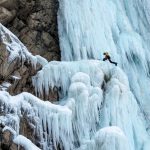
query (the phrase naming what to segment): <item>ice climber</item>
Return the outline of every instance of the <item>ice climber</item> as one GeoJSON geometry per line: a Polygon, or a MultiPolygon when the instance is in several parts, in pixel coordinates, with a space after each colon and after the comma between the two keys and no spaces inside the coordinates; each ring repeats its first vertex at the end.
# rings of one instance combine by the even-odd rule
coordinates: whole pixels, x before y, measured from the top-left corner
{"type": "Polygon", "coordinates": [[[115,64],[117,67],[117,62],[115,62],[111,61],[111,58],[108,52],[104,52],[103,55],[106,57],[102,59],[104,60],[102,61],[109,60],[109,62],[115,64]]]}

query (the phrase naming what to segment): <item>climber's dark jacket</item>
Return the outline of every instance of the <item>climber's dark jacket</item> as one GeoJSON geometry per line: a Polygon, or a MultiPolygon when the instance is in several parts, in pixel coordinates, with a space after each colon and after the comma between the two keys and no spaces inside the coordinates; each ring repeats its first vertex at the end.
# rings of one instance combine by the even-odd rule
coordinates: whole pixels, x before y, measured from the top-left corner
{"type": "Polygon", "coordinates": [[[106,57],[102,59],[104,60],[102,61],[109,60],[109,62],[115,64],[117,67],[117,63],[112,61],[111,62],[111,58],[110,55],[106,52],[102,54],[106,57]]]}

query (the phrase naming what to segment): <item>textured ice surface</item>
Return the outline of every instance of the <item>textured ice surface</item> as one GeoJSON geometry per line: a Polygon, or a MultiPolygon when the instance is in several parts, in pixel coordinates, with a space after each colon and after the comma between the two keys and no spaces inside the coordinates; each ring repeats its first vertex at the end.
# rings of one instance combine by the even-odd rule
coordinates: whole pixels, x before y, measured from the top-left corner
{"type": "Polygon", "coordinates": [[[91,141],[89,141],[83,145],[82,146],[81,150],[105,150],[109,149],[114,150],[130,150],[128,141],[126,137],[121,129],[115,126],[110,126],[112,127],[106,127],[99,130],[96,134],[91,141]]]}
{"type": "MultiPolygon", "coordinates": [[[[104,70],[104,72],[109,72],[109,68],[113,68],[113,66],[108,65],[103,63],[103,62],[91,60],[92,61],[86,61],[72,62],[74,61],[67,63],[69,62],[61,62],[53,61],[46,65],[45,66],[41,71],[40,70],[34,78],[33,76],[33,84],[35,85],[36,91],[37,93],[42,95],[44,90],[48,95],[49,91],[49,88],[54,88],[55,85],[57,85],[57,87],[61,87],[62,91],[63,94],[65,95],[68,91],[69,85],[71,81],[71,77],[76,73],[79,72],[83,72],[89,74],[92,79],[91,81],[93,86],[101,86],[103,82],[104,74],[102,70],[104,70]]],[[[72,80],[74,81],[72,82],[83,80],[87,87],[90,84],[87,79],[83,76],[79,76],[79,78],[74,77],[72,80]]]]}
{"type": "MultiPolygon", "coordinates": [[[[90,59],[102,59],[105,51],[109,52],[113,60],[118,62],[119,67],[121,67],[125,72],[129,80],[130,88],[137,102],[139,108],[138,111],[138,116],[144,116],[143,123],[146,119],[146,125],[145,129],[149,132],[150,126],[150,91],[148,87],[150,86],[150,64],[149,66],[150,60],[150,50],[150,27],[149,29],[150,23],[150,4],[149,0],[143,0],[145,1],[137,0],[84,0],[80,1],[78,0],[74,0],[70,1],[66,0],[59,0],[60,5],[58,14],[59,34],[61,50],[62,60],[69,61],[75,60],[90,59]]],[[[133,120],[135,121],[136,115],[129,121],[128,111],[126,109],[125,111],[124,102],[126,100],[122,100],[123,104],[122,108],[126,113],[118,118],[117,114],[121,115],[120,112],[114,112],[119,110],[116,105],[121,106],[121,104],[117,102],[117,99],[123,98],[119,96],[127,97],[127,94],[122,95],[118,94],[118,87],[114,86],[116,81],[111,82],[110,90],[112,87],[111,95],[106,94],[107,101],[105,102],[106,106],[110,105],[111,109],[110,110],[110,116],[117,116],[115,121],[120,120],[121,123],[127,126],[132,122],[136,124],[133,120]],[[125,120],[121,117],[126,118],[125,120]]],[[[138,137],[134,136],[135,140],[132,143],[131,149],[150,149],[150,147],[140,147],[136,144],[141,142],[136,138],[143,136],[141,135],[136,136],[138,137]]],[[[138,131],[137,127],[133,127],[134,131],[130,132],[130,136],[133,136],[136,131],[138,135],[139,134],[140,128],[138,131]]],[[[134,105],[130,105],[126,102],[129,110],[132,109],[136,112],[134,105]]],[[[102,119],[110,121],[110,117],[108,117],[102,119]]],[[[105,106],[104,113],[108,112],[105,106]]],[[[106,124],[109,125],[114,125],[112,124],[106,124]]],[[[115,119],[111,119],[112,121],[115,119]]]]}
{"type": "MultiPolygon", "coordinates": [[[[62,90],[63,96],[66,102],[65,106],[66,106],[72,111],[73,119],[72,125],[74,133],[76,143],[74,146],[80,150],[86,149],[88,141],[90,141],[90,150],[98,150],[99,144],[104,140],[108,141],[108,143],[115,143],[110,146],[106,144],[101,149],[110,150],[124,150],[120,148],[124,146],[124,149],[138,150],[139,149],[148,150],[150,146],[149,140],[150,142],[149,136],[146,130],[145,122],[141,111],[134,96],[130,90],[128,79],[121,69],[97,60],[82,60],[84,61],[62,62],[51,62],[44,67],[33,79],[33,82],[36,88],[37,93],[41,94],[44,90],[48,93],[50,88],[56,87],[60,87],[62,90]],[[119,134],[114,134],[110,132],[110,138],[107,134],[102,136],[98,130],[109,126],[115,126],[119,127],[124,135],[122,139],[119,134]],[[99,142],[95,143],[93,148],[93,137],[96,136],[103,138],[99,142]],[[113,141],[116,137],[118,144],[113,141]],[[123,143],[127,146],[125,148],[123,143]]],[[[108,129],[106,128],[104,131],[108,129]]],[[[110,128],[108,131],[112,129],[110,128]]]]}
{"type": "MultiPolygon", "coordinates": [[[[23,93],[19,95],[15,96],[11,96],[6,92],[0,92],[0,104],[1,108],[0,111],[7,115],[5,115],[0,117],[0,120],[4,122],[4,124],[13,128],[16,132],[16,134],[19,134],[19,128],[20,118],[22,117],[26,117],[26,118],[29,122],[31,126],[39,135],[41,140],[41,144],[43,145],[43,149],[45,150],[49,149],[53,146],[56,148],[57,144],[58,143],[62,143],[65,149],[72,149],[72,140],[73,136],[72,132],[71,115],[72,112],[65,106],[60,106],[54,105],[49,102],[43,102],[43,101],[28,93],[23,93]],[[52,144],[51,137],[53,140],[53,145],[52,144]],[[26,113],[26,116],[22,116],[25,115],[26,113]]],[[[18,137],[15,141],[17,143],[21,142],[18,137]]],[[[20,143],[24,146],[26,144],[24,143],[20,143]]]]}
{"type": "MultiPolygon", "coordinates": [[[[44,150],[56,150],[58,145],[65,150],[150,150],[150,139],[148,133],[149,127],[150,103],[149,98],[150,92],[148,88],[150,84],[149,75],[149,63],[150,57],[149,53],[150,41],[149,35],[150,31],[149,27],[150,23],[150,4],[148,0],[141,1],[141,0],[81,0],[59,0],[59,11],[58,15],[59,33],[61,52],[63,62],[52,61],[48,65],[46,60],[42,60],[43,69],[34,76],[33,81],[37,95],[49,94],[49,90],[55,87],[59,88],[61,93],[60,98],[60,105],[55,105],[49,102],[44,102],[29,93],[25,93],[12,97],[6,92],[0,92],[0,110],[7,115],[1,116],[0,118],[6,125],[11,126],[19,135],[19,129],[20,117],[26,112],[31,124],[39,134],[41,139],[41,144],[44,150]],[[114,60],[118,62],[119,67],[116,67],[108,62],[103,62],[96,60],[86,60],[89,59],[102,59],[102,55],[104,51],[108,51],[114,60]]],[[[34,64],[42,59],[41,57],[34,58],[23,46],[21,42],[17,47],[18,39],[12,35],[12,42],[6,42],[7,48],[12,56],[17,56],[21,52],[22,58],[28,57],[34,64]]],[[[3,35],[4,31],[11,35],[9,31],[0,25],[0,34],[3,35]]],[[[5,43],[5,38],[1,38],[5,43]]]]}
{"type": "Polygon", "coordinates": [[[43,150],[56,150],[58,145],[66,150],[98,150],[100,146],[102,150],[144,150],[149,150],[150,144],[149,134],[146,131],[146,126],[144,118],[135,98],[130,89],[127,76],[124,73],[120,68],[97,60],[82,60],[84,61],[62,62],[53,61],[43,67],[43,69],[34,76],[33,81],[37,93],[42,95],[44,91],[49,92],[49,88],[57,87],[61,89],[61,97],[63,98],[58,105],[53,104],[47,101],[43,101],[28,93],[23,93],[16,96],[11,96],[6,92],[0,92],[0,100],[1,112],[8,115],[1,116],[0,118],[7,126],[11,126],[19,135],[19,129],[20,119],[25,113],[31,125],[39,135],[43,150]],[[115,127],[109,128],[109,126],[117,126],[115,127]]]}
{"type": "Polygon", "coordinates": [[[142,110],[145,114],[147,121],[150,122],[150,108],[150,101],[149,99],[150,95],[150,91],[148,87],[150,86],[150,81],[149,77],[150,69],[150,56],[149,52],[150,46],[150,11],[150,4],[149,0],[108,0],[70,0],[72,1],[64,0],[59,0],[60,6],[58,16],[59,32],[60,44],[61,48],[62,60],[72,61],[73,60],[89,59],[93,58],[102,60],[103,56],[103,52],[108,51],[112,57],[112,61],[113,60],[117,61],[119,65],[126,73],[129,79],[130,86],[142,110]]]}

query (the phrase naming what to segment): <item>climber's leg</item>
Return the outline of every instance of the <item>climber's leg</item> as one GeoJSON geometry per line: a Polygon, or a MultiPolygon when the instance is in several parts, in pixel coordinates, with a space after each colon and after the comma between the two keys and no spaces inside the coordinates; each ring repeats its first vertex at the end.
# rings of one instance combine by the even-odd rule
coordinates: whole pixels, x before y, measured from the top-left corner
{"type": "Polygon", "coordinates": [[[110,60],[112,59],[108,59],[110,63],[115,64],[117,67],[117,62],[114,62],[110,60]]]}

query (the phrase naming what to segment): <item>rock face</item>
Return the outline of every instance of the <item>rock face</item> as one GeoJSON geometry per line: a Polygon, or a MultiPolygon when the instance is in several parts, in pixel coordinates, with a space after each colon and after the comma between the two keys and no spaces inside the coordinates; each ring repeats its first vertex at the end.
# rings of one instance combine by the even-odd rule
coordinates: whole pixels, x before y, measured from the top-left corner
{"type": "Polygon", "coordinates": [[[13,142],[14,135],[8,130],[4,131],[3,130],[5,126],[4,127],[1,123],[0,126],[0,132],[1,138],[0,136],[1,140],[0,143],[1,147],[0,145],[0,150],[24,150],[24,148],[22,146],[18,145],[13,142]]]}
{"type": "MultiPolygon", "coordinates": [[[[43,67],[42,66],[38,61],[38,57],[41,57],[39,56],[34,56],[30,53],[27,50],[25,46],[21,43],[17,37],[12,34],[12,33],[0,24],[0,90],[7,90],[13,95],[21,93],[23,91],[27,91],[31,93],[35,92],[34,91],[33,89],[31,79],[32,81],[32,76],[36,74],[39,69],[43,67]],[[34,60],[35,62],[36,68],[34,65],[34,60]]],[[[44,60],[46,64],[47,61],[44,58],[40,61],[44,60]]]]}
{"type": "MultiPolygon", "coordinates": [[[[13,32],[18,38],[22,41],[29,51],[31,51],[33,55],[39,55],[45,57],[48,61],[55,60],[60,60],[60,53],[58,37],[57,26],[57,19],[58,1],[56,0],[0,0],[0,22],[13,32]]],[[[19,57],[15,58],[9,65],[7,62],[7,58],[9,54],[6,49],[6,45],[0,41],[0,49],[2,56],[0,60],[1,67],[0,72],[0,84],[5,85],[0,87],[0,91],[1,90],[7,87],[10,94],[15,95],[21,92],[25,91],[34,94],[34,89],[31,82],[32,78],[37,72],[41,67],[38,63],[36,70],[27,59],[23,64],[20,63],[21,61],[19,57]],[[12,78],[13,75],[16,78],[12,78]],[[14,86],[10,86],[10,84],[13,85],[14,86]]],[[[44,97],[47,99],[51,99],[55,101],[57,98],[57,94],[51,93],[50,98],[44,97]]],[[[9,41],[9,35],[5,34],[6,41],[9,41]]]]}
{"type": "Polygon", "coordinates": [[[44,57],[48,60],[59,60],[60,58],[60,53],[58,37],[57,26],[57,19],[58,1],[56,0],[5,0],[1,0],[0,5],[0,22],[11,30],[14,34],[18,36],[19,38],[32,53],[40,55],[44,57]]]}

